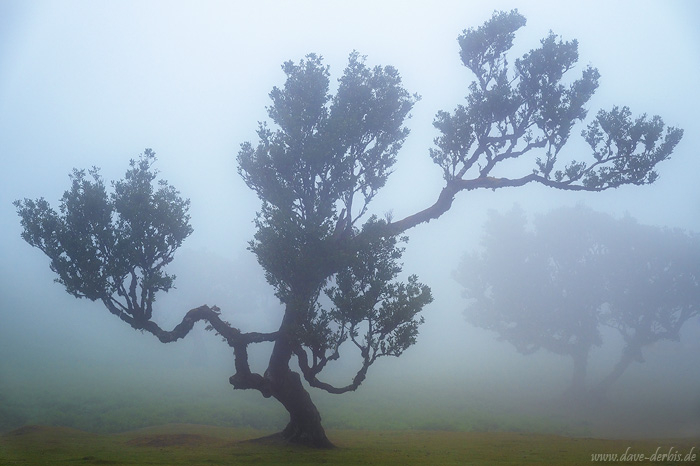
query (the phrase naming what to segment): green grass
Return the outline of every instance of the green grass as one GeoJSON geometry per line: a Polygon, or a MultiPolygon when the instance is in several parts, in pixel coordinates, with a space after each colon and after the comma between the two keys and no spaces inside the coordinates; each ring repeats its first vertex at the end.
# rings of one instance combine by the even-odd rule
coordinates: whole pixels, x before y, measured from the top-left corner
{"type": "MultiPolygon", "coordinates": [[[[26,426],[0,435],[0,465],[202,465],[265,464],[402,465],[484,465],[591,465],[591,454],[602,453],[640,453],[648,457],[656,451],[667,452],[671,449],[683,455],[700,446],[699,439],[653,440],[608,440],[506,432],[387,431],[353,430],[329,430],[328,435],[339,448],[320,451],[286,445],[274,445],[244,441],[269,434],[258,430],[183,424],[171,424],[115,434],[97,434],[64,427],[26,426]]],[[[672,461],[662,462],[645,462],[649,464],[681,464],[672,461]]],[[[695,461],[682,464],[700,464],[697,456],[695,461]]],[[[634,464],[628,461],[614,464],[634,464]]]]}

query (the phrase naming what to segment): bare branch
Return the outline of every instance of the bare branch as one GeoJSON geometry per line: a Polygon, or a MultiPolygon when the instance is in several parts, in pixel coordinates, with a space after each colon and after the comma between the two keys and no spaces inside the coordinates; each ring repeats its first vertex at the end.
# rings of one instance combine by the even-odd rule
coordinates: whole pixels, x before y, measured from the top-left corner
{"type": "Polygon", "coordinates": [[[309,366],[307,352],[299,345],[294,353],[296,354],[300,368],[307,382],[313,387],[318,388],[333,394],[342,394],[351,391],[355,391],[362,383],[365,380],[368,368],[374,361],[376,357],[371,358],[365,353],[362,365],[353,378],[352,383],[343,387],[337,387],[325,382],[320,381],[317,377],[319,371],[309,366]]]}

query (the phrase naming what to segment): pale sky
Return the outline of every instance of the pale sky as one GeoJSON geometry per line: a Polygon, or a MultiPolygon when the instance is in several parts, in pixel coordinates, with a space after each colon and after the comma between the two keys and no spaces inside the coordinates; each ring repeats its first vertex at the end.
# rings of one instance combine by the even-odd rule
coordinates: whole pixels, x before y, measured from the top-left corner
{"type": "MultiPolygon", "coordinates": [[[[529,23],[519,31],[516,44],[518,55],[536,46],[550,29],[568,39],[579,39],[581,68],[589,63],[601,69],[601,86],[590,107],[589,115],[613,105],[629,105],[634,113],[660,114],[668,124],[684,127],[686,133],[672,160],[658,167],[661,175],[658,186],[579,196],[587,202],[621,203],[619,208],[651,222],[658,212],[659,222],[700,229],[700,194],[694,181],[700,162],[696,154],[698,121],[695,111],[700,99],[696,84],[700,71],[700,9],[694,1],[543,2],[539,1],[366,2],[314,1],[291,2],[55,1],[4,1],[0,7],[0,153],[5,163],[0,182],[1,214],[14,244],[19,229],[9,202],[17,198],[43,196],[56,201],[68,184],[67,175],[73,167],[101,166],[106,179],[122,176],[128,160],[149,146],[159,154],[161,174],[191,199],[195,235],[188,241],[194,246],[229,241],[236,225],[244,224],[243,242],[252,232],[250,221],[258,202],[235,173],[235,158],[240,142],[254,139],[257,121],[264,119],[269,89],[284,82],[280,63],[317,51],[331,66],[332,79],[339,77],[349,53],[355,49],[366,55],[370,64],[395,65],[402,74],[406,88],[422,96],[408,125],[412,130],[384,196],[377,201],[384,208],[407,214],[433,201],[441,185],[441,174],[427,156],[435,134],[431,120],[439,109],[450,110],[461,103],[471,76],[459,61],[456,37],[463,29],[480,25],[496,9],[519,8],[529,23]]],[[[568,203],[571,196],[533,188],[533,196],[558,197],[568,203]]],[[[516,200],[522,196],[510,191],[502,196],[516,200]]],[[[470,193],[459,197],[466,203],[470,193]]]]}

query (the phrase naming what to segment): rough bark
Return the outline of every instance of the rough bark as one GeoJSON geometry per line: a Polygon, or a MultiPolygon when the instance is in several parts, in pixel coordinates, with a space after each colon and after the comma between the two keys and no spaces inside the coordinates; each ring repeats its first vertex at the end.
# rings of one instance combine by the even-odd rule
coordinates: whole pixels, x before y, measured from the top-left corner
{"type": "Polygon", "coordinates": [[[264,376],[269,383],[271,396],[278,400],[288,412],[290,417],[289,422],[283,431],[271,437],[292,443],[318,448],[333,448],[334,446],[327,437],[321,423],[321,417],[309,394],[302,384],[300,375],[292,371],[289,367],[294,345],[291,339],[297,320],[299,309],[293,305],[287,305],[285,312],[270,359],[269,364],[264,376]]]}
{"type": "Polygon", "coordinates": [[[333,448],[334,446],[327,437],[321,422],[321,417],[309,394],[305,389],[298,374],[287,368],[284,374],[278,374],[271,385],[273,397],[283,405],[290,415],[289,422],[282,432],[276,435],[287,442],[318,448],[333,448]]]}

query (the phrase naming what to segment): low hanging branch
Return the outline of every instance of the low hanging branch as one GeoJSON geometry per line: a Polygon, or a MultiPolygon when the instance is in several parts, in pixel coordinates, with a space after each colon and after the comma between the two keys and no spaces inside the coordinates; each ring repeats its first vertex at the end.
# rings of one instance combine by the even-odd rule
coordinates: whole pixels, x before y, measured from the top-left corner
{"type": "Polygon", "coordinates": [[[270,397],[270,388],[261,375],[250,372],[247,349],[248,344],[275,341],[279,333],[242,332],[222,319],[218,307],[205,305],[189,310],[174,329],[168,332],[151,320],[153,303],[157,292],[171,290],[174,278],[162,269],[173,260],[173,255],[182,242],[192,232],[187,212],[190,202],[179,197],[179,193],[162,181],[156,190],[153,185],[157,172],[152,169],[156,154],[147,149],[137,161],[131,161],[131,167],[123,180],[114,184],[115,192],[109,197],[97,169],[89,170],[90,180],[83,171],[75,170],[72,175],[72,187],[62,197],[59,212],[54,211],[43,198],[37,201],[27,200],[15,202],[24,228],[23,238],[51,257],[51,267],[58,275],[57,281],[75,296],[101,301],[108,310],[135,329],[149,332],[165,344],[186,337],[198,321],[207,321],[208,328],[217,332],[234,351],[236,372],[230,379],[235,388],[259,390],[264,396],[270,397]]]}

